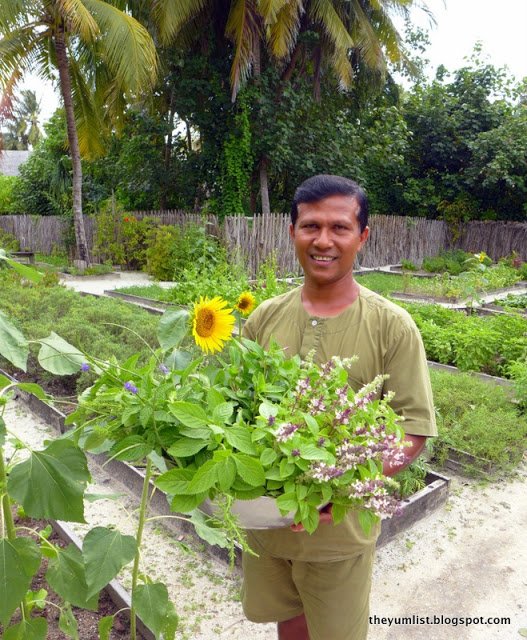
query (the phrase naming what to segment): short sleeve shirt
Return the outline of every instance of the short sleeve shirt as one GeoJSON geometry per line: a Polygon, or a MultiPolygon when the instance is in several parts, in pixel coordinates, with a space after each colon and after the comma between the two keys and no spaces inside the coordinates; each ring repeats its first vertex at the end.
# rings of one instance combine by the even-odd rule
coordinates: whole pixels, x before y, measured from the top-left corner
{"type": "MultiPolygon", "coordinates": [[[[267,348],[273,339],[292,355],[298,354],[302,357],[313,351],[316,362],[323,364],[335,355],[342,357],[358,356],[349,373],[350,385],[356,390],[370,382],[379,374],[388,374],[381,393],[394,392],[394,397],[390,404],[404,419],[402,426],[407,434],[430,436],[437,435],[432,394],[425,353],[420,334],[413,320],[406,311],[359,284],[359,297],[337,316],[324,318],[309,315],[302,304],[301,287],[262,303],[253,313],[245,324],[243,335],[267,348]]],[[[251,532],[264,549],[280,557],[302,560],[337,560],[352,556],[366,545],[374,543],[378,529],[368,539],[362,531],[353,511],[344,523],[336,526],[321,526],[311,535],[304,532],[298,533],[285,529],[251,532]]]]}

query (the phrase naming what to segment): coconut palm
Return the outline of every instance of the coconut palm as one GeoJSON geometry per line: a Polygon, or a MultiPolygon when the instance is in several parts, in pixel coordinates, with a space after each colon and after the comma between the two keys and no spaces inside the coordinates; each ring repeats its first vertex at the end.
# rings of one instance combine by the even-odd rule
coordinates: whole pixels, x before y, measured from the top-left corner
{"type": "Polygon", "coordinates": [[[89,264],[89,256],[82,212],[82,179],[81,156],[93,156],[102,150],[100,133],[104,130],[105,119],[110,119],[123,108],[126,96],[136,96],[151,87],[156,77],[157,58],[154,44],[146,29],[127,13],[117,8],[123,3],[99,0],[2,0],[0,7],[0,87],[4,94],[1,107],[8,108],[16,84],[26,72],[33,72],[43,77],[57,81],[62,95],[66,117],[68,142],[72,163],[73,191],[73,215],[78,257],[89,264]]]}
{"type": "MultiPolygon", "coordinates": [[[[390,17],[395,13],[408,17],[409,9],[420,0],[177,0],[153,0],[153,15],[158,27],[161,41],[167,43],[177,39],[184,44],[199,36],[203,22],[212,21],[217,27],[219,35],[231,41],[233,49],[230,77],[233,102],[241,86],[252,73],[257,80],[261,67],[261,50],[265,48],[266,60],[278,66],[282,73],[282,89],[295,70],[313,68],[314,96],[318,98],[321,76],[326,71],[331,71],[344,89],[352,85],[354,66],[358,61],[378,78],[385,77],[388,62],[397,64],[408,63],[401,38],[390,17]],[[300,37],[309,33],[315,38],[300,37]],[[309,56],[311,65],[304,64],[309,56]]],[[[267,158],[261,157],[259,167],[263,212],[270,210],[267,189],[267,158]]]]}

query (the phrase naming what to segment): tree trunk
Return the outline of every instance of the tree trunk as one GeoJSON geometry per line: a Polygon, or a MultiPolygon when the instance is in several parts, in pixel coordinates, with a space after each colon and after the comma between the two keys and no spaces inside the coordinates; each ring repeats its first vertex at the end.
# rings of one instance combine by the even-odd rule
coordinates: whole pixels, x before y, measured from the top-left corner
{"type": "Polygon", "coordinates": [[[54,39],[54,43],[57,60],[61,91],[64,103],[67,127],[67,133],[72,165],[73,216],[77,251],[78,258],[89,266],[90,259],[86,237],[82,207],[82,167],[73,106],[72,91],[64,29],[59,29],[54,39]]]}
{"type": "Polygon", "coordinates": [[[262,157],[260,161],[259,169],[260,181],[260,190],[262,209],[262,214],[270,214],[270,205],[269,196],[268,181],[267,166],[268,162],[266,157],[262,157]]]}

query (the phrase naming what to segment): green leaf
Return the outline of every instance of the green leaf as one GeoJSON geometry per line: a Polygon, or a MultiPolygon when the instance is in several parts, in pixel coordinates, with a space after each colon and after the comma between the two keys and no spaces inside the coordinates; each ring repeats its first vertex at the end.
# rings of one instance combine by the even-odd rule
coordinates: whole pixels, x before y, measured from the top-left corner
{"type": "Polygon", "coordinates": [[[177,630],[179,622],[179,618],[176,611],[175,607],[171,601],[168,602],[166,617],[165,615],[165,621],[162,628],[163,640],[175,640],[175,634],[177,630]]]}
{"type": "Polygon", "coordinates": [[[215,407],[225,402],[222,394],[217,388],[211,387],[207,393],[207,405],[210,412],[214,411],[215,407]]]}
{"type": "Polygon", "coordinates": [[[98,593],[88,598],[88,589],[85,578],[84,564],[81,552],[72,543],[64,549],[60,549],[57,555],[49,560],[48,569],[46,573],[46,579],[51,587],[66,601],[71,603],[74,606],[85,608],[92,610],[97,610],[98,604],[98,593]]]}
{"type": "Polygon", "coordinates": [[[173,348],[178,347],[182,340],[189,333],[189,314],[187,310],[179,309],[177,310],[166,310],[160,319],[157,331],[157,338],[162,349],[166,351],[173,348]]]}
{"type": "Polygon", "coordinates": [[[338,524],[343,521],[346,515],[347,511],[346,507],[342,505],[337,504],[333,504],[331,509],[332,517],[334,524],[338,524]]]}
{"type": "Polygon", "coordinates": [[[182,439],[173,444],[168,448],[167,453],[175,458],[193,456],[208,445],[207,441],[194,439],[190,440],[182,439]]]}
{"type": "Polygon", "coordinates": [[[189,514],[202,504],[209,493],[205,492],[204,493],[185,495],[186,494],[173,496],[170,506],[172,511],[184,514],[189,514]]]}
{"type": "Polygon", "coordinates": [[[40,550],[34,541],[28,538],[17,538],[11,541],[3,537],[0,541],[0,622],[5,626],[23,599],[30,586],[33,575],[37,572],[40,562],[40,550]]]}
{"type": "Polygon", "coordinates": [[[0,312],[0,355],[7,359],[12,364],[25,372],[27,369],[27,360],[29,353],[29,346],[23,334],[8,320],[4,314],[0,312]]]}
{"type": "Polygon", "coordinates": [[[192,355],[186,351],[175,349],[166,359],[166,364],[171,368],[177,371],[182,371],[186,370],[192,361],[192,355]]]}
{"type": "Polygon", "coordinates": [[[264,401],[259,406],[259,414],[266,419],[269,419],[269,417],[274,417],[277,415],[279,408],[278,406],[264,401]]]}
{"type": "Polygon", "coordinates": [[[85,568],[85,577],[88,589],[88,597],[93,596],[109,583],[118,573],[122,568],[134,559],[137,548],[134,536],[124,535],[115,530],[103,527],[95,527],[88,532],[84,539],[82,552],[85,568]]]}
{"type": "Polygon", "coordinates": [[[358,512],[358,517],[359,523],[362,529],[366,536],[369,536],[374,525],[379,519],[377,516],[370,511],[365,509],[360,509],[358,512]]]}
{"type": "Polygon", "coordinates": [[[47,395],[40,385],[33,383],[17,383],[17,387],[23,391],[27,392],[32,394],[41,400],[45,400],[49,399],[47,395]]]}
{"type": "Polygon", "coordinates": [[[218,463],[210,459],[197,470],[193,478],[189,483],[186,492],[191,494],[202,493],[211,488],[218,480],[218,475],[217,471],[218,463]]]}
{"type": "Polygon", "coordinates": [[[217,465],[217,470],[218,480],[219,486],[222,491],[227,492],[231,487],[235,479],[236,475],[236,465],[232,458],[229,457],[217,465]]]}
{"type": "Polygon", "coordinates": [[[269,448],[264,450],[260,456],[260,461],[263,466],[268,466],[274,463],[277,458],[277,454],[273,449],[269,449],[269,448]]]}
{"type": "Polygon", "coordinates": [[[302,413],[303,417],[311,433],[315,434],[315,435],[319,433],[320,428],[317,421],[312,415],[306,413],[302,413]]]}
{"type": "Polygon", "coordinates": [[[143,459],[152,451],[152,446],[147,443],[139,435],[133,435],[125,438],[114,445],[110,451],[110,456],[119,460],[132,461],[143,459]]]}
{"type": "Polygon", "coordinates": [[[99,620],[98,626],[99,636],[99,640],[110,640],[110,636],[111,630],[113,626],[114,620],[114,616],[105,616],[99,620]]]}
{"type": "Polygon", "coordinates": [[[188,427],[195,428],[203,427],[208,424],[209,420],[208,416],[202,408],[194,404],[182,401],[178,401],[171,404],[169,407],[170,412],[183,424],[188,427]]]}
{"type": "Polygon", "coordinates": [[[90,479],[86,457],[83,451],[68,440],[54,440],[43,451],[33,451],[28,459],[12,468],[8,481],[8,492],[12,498],[21,504],[28,516],[36,518],[50,518],[76,522],[84,522],[84,509],[83,496],[87,483],[90,479]]]}
{"type": "Polygon", "coordinates": [[[299,447],[301,458],[308,460],[326,460],[332,456],[326,450],[319,447],[314,444],[304,444],[299,447]]]}
{"type": "Polygon", "coordinates": [[[234,408],[233,404],[228,402],[224,402],[215,406],[212,415],[212,421],[218,424],[225,424],[229,419],[232,415],[234,408]]]}
{"type": "Polygon", "coordinates": [[[138,585],[132,595],[132,602],[137,614],[148,628],[154,633],[156,640],[160,638],[165,624],[168,608],[168,592],[166,586],[161,583],[138,585]]]}
{"type": "Polygon", "coordinates": [[[28,619],[8,628],[3,635],[3,640],[46,640],[48,627],[46,618],[41,617],[37,617],[28,619]]]}
{"type": "Polygon", "coordinates": [[[14,260],[5,257],[5,260],[11,267],[15,271],[21,276],[25,279],[36,284],[40,282],[45,275],[34,268],[20,263],[14,260]]]}
{"type": "Polygon", "coordinates": [[[46,370],[57,375],[70,375],[79,371],[86,358],[81,352],[52,331],[49,337],[40,340],[41,346],[38,356],[38,360],[41,366],[46,370]]]}
{"type": "Polygon", "coordinates": [[[208,516],[206,516],[203,512],[196,510],[191,516],[190,521],[194,527],[198,536],[207,542],[212,545],[217,545],[221,547],[227,547],[229,543],[225,532],[221,529],[210,525],[208,516]]]}
{"type": "Polygon", "coordinates": [[[248,484],[255,487],[264,485],[265,481],[265,475],[263,467],[259,461],[244,454],[240,453],[241,454],[234,454],[233,456],[237,469],[238,473],[243,480],[248,484]]]}
{"type": "Polygon", "coordinates": [[[292,511],[296,511],[298,507],[298,500],[295,492],[291,492],[280,495],[276,499],[276,505],[283,514],[288,513],[292,511]]]}
{"type": "MultiPolygon", "coordinates": [[[[12,384],[14,383],[11,379],[4,375],[0,374],[0,390],[12,384]]],[[[0,315],[0,321],[1,319],[1,313],[0,315]]]]}
{"type": "Polygon", "coordinates": [[[232,447],[243,453],[251,455],[257,455],[257,450],[251,439],[251,434],[248,429],[240,426],[232,426],[230,427],[226,427],[224,434],[227,441],[232,447]]]}
{"type": "Polygon", "coordinates": [[[66,635],[74,640],[79,640],[78,629],[77,621],[74,616],[70,606],[66,603],[62,608],[60,612],[59,621],[59,629],[66,635]]]}
{"type": "Polygon", "coordinates": [[[317,528],[319,523],[320,517],[319,512],[316,507],[308,506],[308,510],[306,515],[302,517],[302,524],[308,533],[312,534],[317,528]]]}
{"type": "Polygon", "coordinates": [[[172,469],[160,475],[154,482],[155,485],[163,491],[171,495],[177,495],[185,493],[189,482],[194,477],[194,471],[190,469],[183,469],[175,468],[177,469],[172,469]]]}
{"type": "Polygon", "coordinates": [[[1,415],[0,418],[0,447],[2,447],[5,443],[5,439],[7,435],[7,431],[5,423],[1,415]]]}

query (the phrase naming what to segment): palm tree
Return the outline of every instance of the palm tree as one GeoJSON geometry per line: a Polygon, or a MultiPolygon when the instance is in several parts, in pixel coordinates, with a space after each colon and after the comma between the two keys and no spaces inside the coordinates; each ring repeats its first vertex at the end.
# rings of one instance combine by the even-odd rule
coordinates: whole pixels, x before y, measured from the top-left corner
{"type": "Polygon", "coordinates": [[[57,74],[65,109],[69,149],[72,161],[73,193],[73,216],[78,257],[89,265],[90,261],[82,211],[82,179],[81,156],[91,157],[102,151],[101,134],[104,130],[104,123],[116,115],[124,106],[126,96],[137,96],[151,87],[156,77],[157,61],[155,46],[147,30],[128,14],[113,5],[123,3],[99,0],[2,0],[0,7],[0,86],[4,93],[3,103],[7,105],[17,83],[29,70],[54,81],[57,74]]]}
{"type": "MultiPolygon", "coordinates": [[[[319,96],[321,75],[328,69],[336,76],[342,88],[349,88],[353,80],[353,69],[358,60],[375,75],[382,78],[387,72],[387,62],[409,65],[400,36],[390,16],[395,12],[407,17],[411,6],[417,4],[420,0],[223,0],[219,3],[215,0],[153,0],[153,16],[158,26],[161,42],[169,43],[177,39],[184,44],[199,36],[201,25],[205,20],[218,22],[219,32],[231,41],[233,49],[230,77],[232,101],[235,100],[240,88],[252,73],[257,82],[260,74],[263,48],[267,54],[267,60],[282,70],[281,91],[293,73],[310,57],[313,70],[313,82],[315,99],[319,96]],[[314,46],[301,37],[309,31],[318,37],[314,46]]],[[[263,212],[269,212],[269,200],[267,182],[267,159],[264,155],[259,161],[260,186],[263,212]]]]}
{"type": "Polygon", "coordinates": [[[10,149],[27,150],[30,144],[33,148],[43,136],[39,126],[40,104],[34,91],[30,90],[22,90],[20,94],[13,99],[11,109],[11,117],[6,119],[6,124],[7,134],[4,138],[4,145],[6,149],[10,149]]]}

